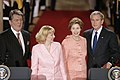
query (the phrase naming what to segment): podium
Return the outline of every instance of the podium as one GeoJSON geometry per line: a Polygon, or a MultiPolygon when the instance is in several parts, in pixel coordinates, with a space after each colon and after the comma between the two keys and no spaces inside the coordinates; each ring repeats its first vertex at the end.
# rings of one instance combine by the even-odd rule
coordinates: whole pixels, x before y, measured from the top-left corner
{"type": "Polygon", "coordinates": [[[26,67],[9,67],[10,69],[10,74],[11,72],[10,77],[10,79],[8,80],[30,80],[31,70],[30,68],[26,67]]]}
{"type": "Polygon", "coordinates": [[[109,80],[108,77],[108,69],[100,68],[91,68],[88,72],[88,79],[91,80],[109,80]]]}

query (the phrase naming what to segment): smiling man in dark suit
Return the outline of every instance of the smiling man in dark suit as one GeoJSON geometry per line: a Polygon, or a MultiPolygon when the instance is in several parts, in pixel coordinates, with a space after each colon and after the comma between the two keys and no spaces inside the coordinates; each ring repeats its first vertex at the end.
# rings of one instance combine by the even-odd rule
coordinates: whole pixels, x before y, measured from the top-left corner
{"type": "Polygon", "coordinates": [[[83,36],[87,39],[87,43],[88,57],[88,65],[87,63],[88,70],[91,68],[109,68],[115,64],[115,63],[118,59],[120,52],[119,54],[119,49],[117,37],[115,33],[109,30],[104,27],[103,28],[104,16],[100,11],[95,11],[91,13],[90,17],[91,23],[93,28],[88,30],[84,31],[83,36]],[[94,41],[95,32],[96,34],[97,32],[96,37],[96,41],[94,41]],[[94,48],[94,43],[97,42],[95,45],[95,46],[94,48]]]}
{"type": "Polygon", "coordinates": [[[30,57],[30,53],[29,44],[30,34],[26,31],[22,30],[24,18],[23,14],[20,10],[16,9],[15,10],[11,10],[10,14],[9,15],[9,22],[11,27],[0,34],[0,45],[1,43],[0,47],[1,45],[0,50],[0,54],[2,59],[2,63],[3,63],[9,67],[21,67],[28,66],[27,63],[27,61],[30,57]],[[18,33],[19,35],[19,36],[17,35],[18,33]]]}

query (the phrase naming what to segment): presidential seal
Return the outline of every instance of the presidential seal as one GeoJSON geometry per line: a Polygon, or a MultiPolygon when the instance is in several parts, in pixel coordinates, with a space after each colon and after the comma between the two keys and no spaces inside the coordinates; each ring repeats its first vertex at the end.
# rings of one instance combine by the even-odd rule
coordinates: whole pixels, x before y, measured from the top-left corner
{"type": "Polygon", "coordinates": [[[117,67],[112,67],[108,72],[108,79],[111,80],[120,80],[120,67],[119,67],[115,66],[117,67]]]}
{"type": "Polygon", "coordinates": [[[6,66],[4,65],[0,65],[0,80],[8,80],[10,76],[10,69],[6,66]]]}

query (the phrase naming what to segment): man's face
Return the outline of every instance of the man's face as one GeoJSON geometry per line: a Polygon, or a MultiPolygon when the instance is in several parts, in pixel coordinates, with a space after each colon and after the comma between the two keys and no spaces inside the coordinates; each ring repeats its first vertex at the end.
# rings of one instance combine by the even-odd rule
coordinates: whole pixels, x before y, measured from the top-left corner
{"type": "Polygon", "coordinates": [[[92,26],[96,31],[100,28],[104,21],[105,20],[101,19],[100,15],[93,15],[91,18],[91,22],[92,26]]]}
{"type": "Polygon", "coordinates": [[[19,15],[14,14],[12,18],[9,22],[13,29],[17,31],[21,31],[21,30],[23,26],[23,17],[19,15]]]}

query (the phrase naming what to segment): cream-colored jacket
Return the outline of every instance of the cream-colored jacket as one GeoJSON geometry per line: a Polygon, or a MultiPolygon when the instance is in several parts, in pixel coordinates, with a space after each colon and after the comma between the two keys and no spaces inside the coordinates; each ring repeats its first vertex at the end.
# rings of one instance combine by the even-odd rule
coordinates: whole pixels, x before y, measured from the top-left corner
{"type": "Polygon", "coordinates": [[[48,50],[46,48],[44,44],[38,44],[34,46],[33,45],[32,51],[32,55],[31,60],[32,62],[31,61],[32,65],[31,63],[32,74],[30,75],[39,75],[37,76],[41,75],[47,78],[45,79],[48,80],[67,80],[65,67],[64,65],[64,61],[63,57],[62,48],[60,44],[61,43],[55,42],[54,41],[51,45],[50,52],[48,52],[48,50]]]}

